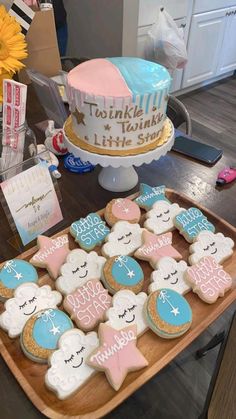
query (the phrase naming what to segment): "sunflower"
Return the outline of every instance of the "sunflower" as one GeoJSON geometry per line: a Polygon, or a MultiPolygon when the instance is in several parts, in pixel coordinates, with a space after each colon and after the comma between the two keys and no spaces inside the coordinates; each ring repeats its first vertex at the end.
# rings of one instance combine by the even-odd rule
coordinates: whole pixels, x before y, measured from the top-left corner
{"type": "Polygon", "coordinates": [[[20,69],[24,67],[24,64],[20,61],[27,57],[27,53],[26,49],[27,45],[25,41],[25,36],[21,32],[21,27],[16,20],[16,19],[8,14],[4,6],[0,6],[0,75],[3,73],[9,73],[10,76],[20,69]]]}

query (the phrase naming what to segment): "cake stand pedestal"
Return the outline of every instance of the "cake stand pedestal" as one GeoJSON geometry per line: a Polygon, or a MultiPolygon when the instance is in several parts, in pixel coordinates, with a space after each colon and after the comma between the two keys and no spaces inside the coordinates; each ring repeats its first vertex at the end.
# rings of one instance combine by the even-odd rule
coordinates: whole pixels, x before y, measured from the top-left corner
{"type": "Polygon", "coordinates": [[[103,168],[98,177],[99,183],[104,189],[115,192],[121,192],[128,191],[136,186],[138,182],[138,176],[133,166],[139,166],[145,163],[150,163],[154,160],[160,159],[160,157],[165,155],[172,148],[174,141],[174,128],[171,122],[172,129],[171,130],[171,134],[166,143],[149,152],[131,156],[114,156],[102,155],[90,152],[80,148],[72,143],[65,134],[65,143],[70,153],[84,161],[89,161],[94,165],[100,164],[103,168]]]}

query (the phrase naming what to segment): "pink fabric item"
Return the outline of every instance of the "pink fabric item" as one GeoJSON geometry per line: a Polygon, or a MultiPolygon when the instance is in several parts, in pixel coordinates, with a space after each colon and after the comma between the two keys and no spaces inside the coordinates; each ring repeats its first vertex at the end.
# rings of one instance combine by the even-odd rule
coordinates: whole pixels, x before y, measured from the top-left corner
{"type": "Polygon", "coordinates": [[[36,0],[23,0],[25,4],[29,6],[29,7],[34,6],[38,7],[38,4],[36,0]]]}

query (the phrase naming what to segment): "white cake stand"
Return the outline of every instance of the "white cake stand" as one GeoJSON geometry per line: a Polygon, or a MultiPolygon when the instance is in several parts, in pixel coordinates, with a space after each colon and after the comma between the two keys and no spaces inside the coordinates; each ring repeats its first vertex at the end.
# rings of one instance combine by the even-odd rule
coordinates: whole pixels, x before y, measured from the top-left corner
{"type": "Polygon", "coordinates": [[[114,156],[102,155],[90,152],[80,148],[72,143],[65,135],[65,143],[69,152],[73,154],[76,157],[80,157],[82,161],[89,161],[94,165],[98,164],[103,167],[98,177],[99,183],[104,189],[115,192],[121,192],[128,191],[136,186],[138,182],[138,176],[133,166],[139,166],[145,163],[150,163],[154,160],[160,159],[160,157],[165,155],[172,148],[174,141],[174,128],[172,123],[171,135],[167,142],[153,150],[148,152],[132,156],[114,156]]]}

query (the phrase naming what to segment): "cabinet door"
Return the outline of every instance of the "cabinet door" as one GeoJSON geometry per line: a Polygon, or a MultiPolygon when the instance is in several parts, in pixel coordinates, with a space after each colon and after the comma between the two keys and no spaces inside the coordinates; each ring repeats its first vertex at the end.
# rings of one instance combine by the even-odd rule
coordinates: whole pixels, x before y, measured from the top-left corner
{"type": "Polygon", "coordinates": [[[188,45],[188,62],[184,70],[183,85],[182,87],[187,87],[211,78],[216,75],[219,54],[223,39],[226,16],[227,9],[223,9],[215,11],[199,14],[193,16],[190,29],[188,45]]]}
{"type": "Polygon", "coordinates": [[[225,18],[226,22],[224,36],[220,54],[219,57],[219,62],[217,70],[217,75],[223,74],[229,71],[236,69],[236,6],[231,8],[226,12],[226,16],[225,18]]]}

